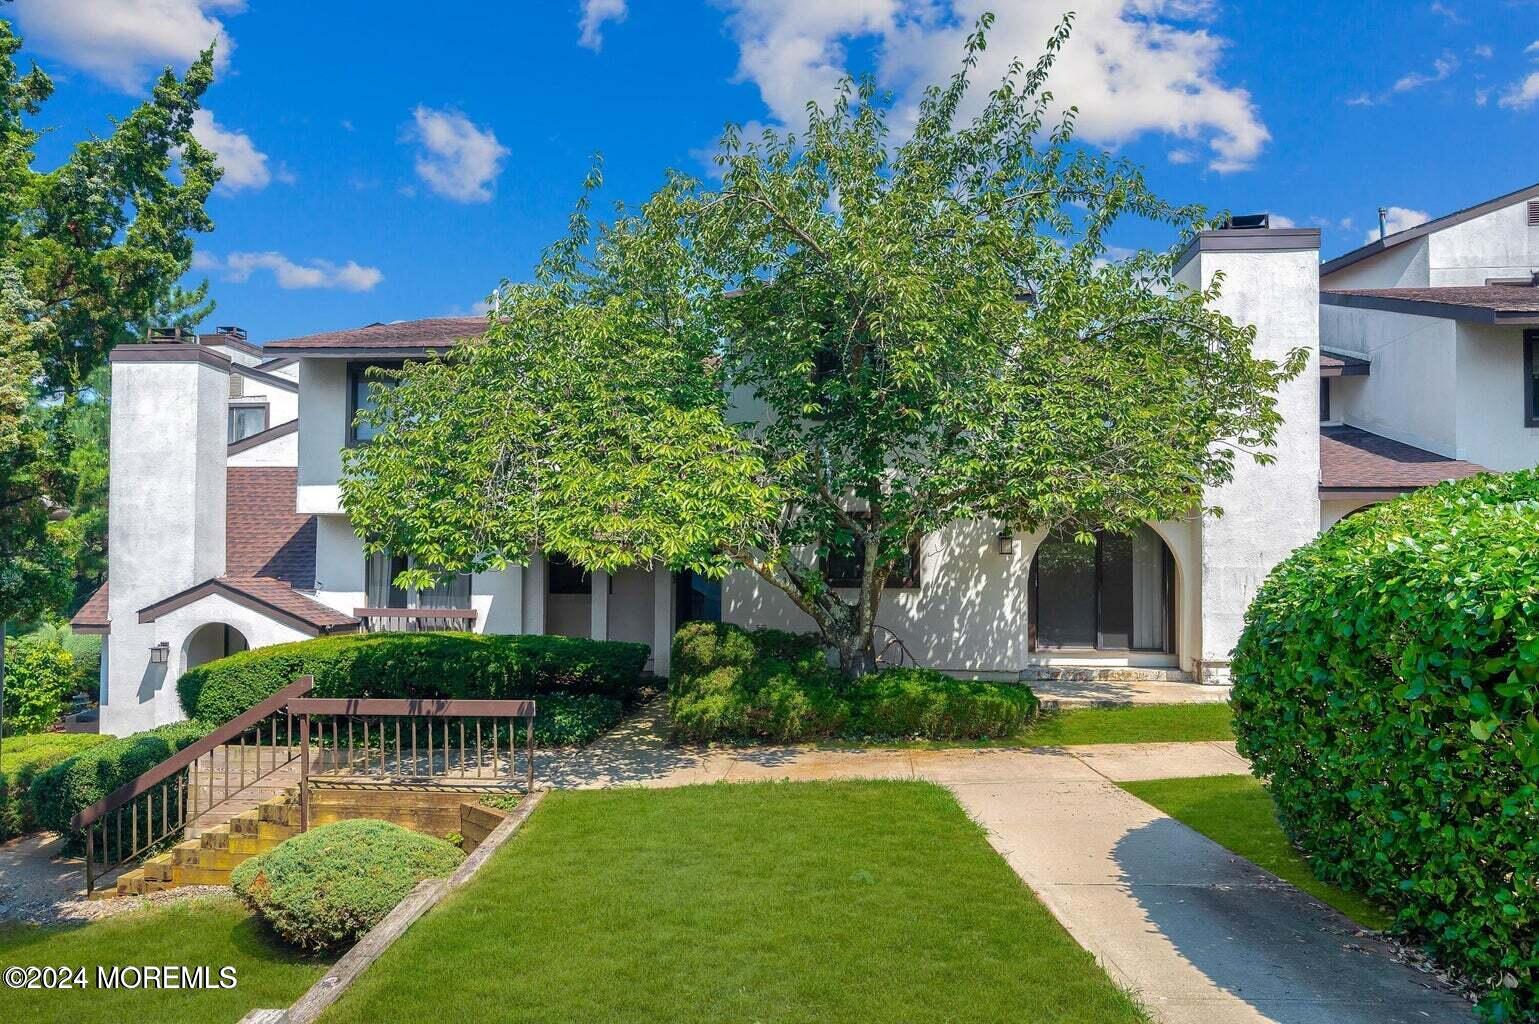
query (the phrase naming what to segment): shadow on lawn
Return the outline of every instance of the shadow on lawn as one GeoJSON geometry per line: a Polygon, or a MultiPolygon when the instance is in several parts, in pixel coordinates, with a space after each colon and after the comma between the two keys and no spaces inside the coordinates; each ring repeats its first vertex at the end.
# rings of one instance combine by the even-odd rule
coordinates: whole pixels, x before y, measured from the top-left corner
{"type": "Polygon", "coordinates": [[[1167,817],[1128,832],[1112,850],[1124,884],[1153,928],[1166,938],[1178,954],[1220,988],[1237,997],[1276,1024],[1472,1024],[1471,1005],[1429,976],[1394,960],[1394,947],[1339,913],[1167,817]]]}

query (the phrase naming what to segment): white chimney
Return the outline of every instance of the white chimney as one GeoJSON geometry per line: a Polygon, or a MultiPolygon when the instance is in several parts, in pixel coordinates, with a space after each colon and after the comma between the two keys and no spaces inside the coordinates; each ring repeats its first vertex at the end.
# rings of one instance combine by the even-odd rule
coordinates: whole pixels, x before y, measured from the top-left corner
{"type": "Polygon", "coordinates": [[[156,622],[139,623],[139,610],[225,572],[227,409],[230,359],[193,343],[121,345],[110,354],[112,385],[108,543],[110,628],[105,691],[102,696],[101,732],[122,735],[182,718],[174,686],[180,651],[171,651],[168,661],[155,662],[150,651],[159,641],[156,622]]]}

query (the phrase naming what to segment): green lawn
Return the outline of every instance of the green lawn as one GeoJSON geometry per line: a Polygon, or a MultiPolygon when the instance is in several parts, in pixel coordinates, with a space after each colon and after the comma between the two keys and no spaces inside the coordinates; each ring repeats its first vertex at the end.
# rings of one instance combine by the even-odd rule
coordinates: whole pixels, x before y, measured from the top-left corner
{"type": "Polygon", "coordinates": [[[1124,789],[1236,853],[1321,900],[1367,928],[1384,929],[1391,921],[1390,915],[1360,897],[1316,878],[1302,855],[1289,843],[1275,816],[1272,800],[1259,781],[1249,776],[1218,776],[1123,783],[1124,789]]]}
{"type": "Polygon", "coordinates": [[[128,913],[88,925],[46,927],[13,925],[0,928],[0,966],[86,967],[87,990],[0,990],[0,1019],[30,1024],[152,1021],[156,1024],[234,1022],[252,1008],[286,1006],[304,992],[323,971],[325,964],[289,953],[233,898],[211,897],[128,913]],[[97,965],[163,965],[208,966],[216,981],[221,967],[235,967],[236,988],[202,990],[98,989],[97,965]]]}
{"type": "Polygon", "coordinates": [[[1080,708],[1047,713],[1010,742],[1033,746],[1067,746],[1112,743],[1136,743],[1232,740],[1231,710],[1227,704],[1200,704],[1135,705],[1099,708],[1080,708]]]}
{"type": "Polygon", "coordinates": [[[663,790],[556,791],[475,881],[413,926],[326,1016],[327,1023],[387,1021],[671,1022],[1019,1021],[1112,1024],[1144,1020],[1137,1008],[1038,903],[944,789],[920,782],[739,784],[663,790]]]}

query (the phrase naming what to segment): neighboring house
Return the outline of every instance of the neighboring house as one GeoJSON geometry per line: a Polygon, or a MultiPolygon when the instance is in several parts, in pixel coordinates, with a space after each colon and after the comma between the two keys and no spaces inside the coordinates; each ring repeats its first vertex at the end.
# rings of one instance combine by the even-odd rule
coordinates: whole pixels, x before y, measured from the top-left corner
{"type": "MultiPolygon", "coordinates": [[[[353,415],[368,399],[364,369],[442,351],[485,328],[482,318],[442,318],[356,328],[253,346],[230,333],[115,350],[110,535],[111,581],[75,616],[76,627],[105,633],[102,729],[118,734],[179,717],[173,683],[186,668],[236,650],[343,630],[453,626],[495,633],[544,633],[638,641],[652,647],[651,669],[666,675],[670,637],[681,622],[701,618],[802,630],[812,625],[778,592],[742,571],[716,582],[654,568],[589,573],[535,551],[527,566],[468,577],[425,591],[403,591],[390,583],[405,561],[387,556],[366,557],[338,498],[343,448],[368,440],[353,415]],[[232,410],[258,393],[268,402],[267,429],[231,442],[232,410]],[[297,387],[297,420],[286,416],[288,385],[297,387]]],[[[1317,230],[1239,228],[1202,233],[1183,256],[1179,277],[1197,287],[1224,273],[1221,308],[1238,323],[1255,325],[1257,354],[1279,359],[1297,346],[1311,353],[1309,369],[1280,390],[1281,429],[1272,465],[1238,459],[1234,480],[1206,496],[1226,514],[1147,524],[1130,536],[1103,534],[1092,547],[1041,530],[1031,534],[991,521],[960,522],[916,541],[909,569],[891,582],[878,623],[921,664],[963,675],[1015,679],[1068,670],[1222,681],[1249,600],[1274,564],[1348,511],[1411,489],[1495,466],[1539,464],[1539,443],[1524,426],[1506,458],[1457,438],[1495,436],[1500,426],[1480,419],[1505,417],[1490,376],[1459,377],[1459,326],[1450,334],[1448,365],[1406,363],[1392,328],[1343,330],[1335,316],[1413,316],[1341,305],[1322,289],[1317,230]],[[1430,394],[1455,411],[1423,409],[1430,394]]],[[[1539,248],[1530,232],[1522,249],[1504,248],[1503,280],[1539,269],[1539,248]]],[[[1325,270],[1400,256],[1407,232],[1325,266],[1325,270]]],[[[1534,384],[1516,355],[1505,390],[1529,395],[1534,384]]],[[[1433,244],[1429,265],[1450,272],[1452,260],[1433,244]]]]}

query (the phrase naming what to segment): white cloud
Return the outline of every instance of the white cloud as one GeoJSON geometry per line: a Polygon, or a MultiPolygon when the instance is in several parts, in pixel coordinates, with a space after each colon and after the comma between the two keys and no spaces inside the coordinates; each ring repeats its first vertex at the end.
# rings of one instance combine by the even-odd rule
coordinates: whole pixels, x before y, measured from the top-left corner
{"type": "Polygon", "coordinates": [[[1534,106],[1539,100],[1539,72],[1534,72],[1508,88],[1499,100],[1499,105],[1504,108],[1518,110],[1525,110],[1534,106]]]}
{"type": "MultiPolygon", "coordinates": [[[[1386,210],[1386,224],[1387,234],[1391,235],[1427,222],[1431,218],[1427,212],[1395,206],[1391,206],[1386,210]]],[[[1379,231],[1376,227],[1365,234],[1364,245],[1379,240],[1379,231]]]]}
{"type": "Polygon", "coordinates": [[[611,21],[619,22],[625,20],[627,13],[627,0],[582,0],[581,11],[579,45],[597,51],[602,47],[602,28],[605,23],[611,21]]]}
{"type": "Polygon", "coordinates": [[[370,291],[383,280],[383,273],[376,267],[363,266],[352,260],[339,264],[320,259],[312,259],[300,264],[277,252],[232,252],[222,259],[200,252],[195,253],[192,263],[193,269],[222,272],[226,281],[244,283],[258,270],[270,270],[278,287],[289,290],[326,288],[357,292],[370,291]]]}
{"type": "Polygon", "coordinates": [[[1297,222],[1287,216],[1273,213],[1269,215],[1269,223],[1271,228],[1292,228],[1297,227],[1297,222]]]}
{"type": "MultiPolygon", "coordinates": [[[[203,145],[216,155],[216,161],[224,172],[218,187],[231,192],[247,189],[262,189],[270,183],[275,174],[268,169],[268,156],[258,150],[247,134],[219,125],[211,110],[201,109],[194,112],[192,134],[203,145]]],[[[284,167],[279,167],[276,177],[285,183],[293,183],[295,177],[284,167]]]]}
{"type": "Polygon", "coordinates": [[[1471,52],[1476,58],[1490,60],[1494,55],[1493,47],[1487,44],[1479,44],[1474,47],[1471,52]]]}
{"type": "Polygon", "coordinates": [[[1539,40],[1536,40],[1525,48],[1523,52],[1526,54],[1535,55],[1539,55],[1539,40]]]}
{"type": "Polygon", "coordinates": [[[1396,81],[1392,87],[1392,92],[1401,93],[1415,90],[1424,86],[1445,80],[1453,74],[1460,66],[1459,59],[1450,53],[1445,53],[1434,61],[1432,73],[1413,72],[1405,75],[1396,81]]]}
{"type": "Polygon", "coordinates": [[[478,127],[461,113],[448,109],[439,110],[420,105],[414,109],[414,124],[406,136],[420,146],[415,163],[416,174],[435,192],[457,202],[486,202],[492,198],[492,185],[510,151],[501,145],[492,130],[478,127]]]}
{"type": "Polygon", "coordinates": [[[1464,24],[1466,20],[1458,11],[1446,5],[1438,0],[1434,0],[1429,9],[1431,12],[1442,16],[1453,24],[1464,24]]]}
{"type": "Polygon", "coordinates": [[[221,67],[226,64],[234,45],[223,25],[213,14],[241,12],[246,0],[40,0],[17,4],[13,13],[29,46],[79,68],[123,91],[137,92],[143,89],[147,77],[168,64],[181,71],[212,43],[216,46],[216,60],[221,67]]]}
{"type": "MultiPolygon", "coordinates": [[[[911,121],[924,86],[947,81],[959,66],[965,38],[983,11],[997,8],[998,17],[976,71],[968,112],[978,109],[1014,57],[1034,62],[1063,13],[1056,5],[996,4],[989,0],[955,0],[948,15],[930,0],[717,0],[728,12],[728,30],[740,47],[737,80],[755,83],[773,118],[800,128],[806,100],[828,103],[847,68],[847,48],[852,42],[878,44],[878,80],[897,94],[900,116],[911,121]]],[[[1078,5],[1074,33],[1056,63],[1049,86],[1061,102],[1077,105],[1079,135],[1097,144],[1116,145],[1153,130],[1209,149],[1209,167],[1222,172],[1246,168],[1271,138],[1247,90],[1221,81],[1218,68],[1228,42],[1200,23],[1212,13],[1210,0],[1086,0],[1078,5]]]]}

